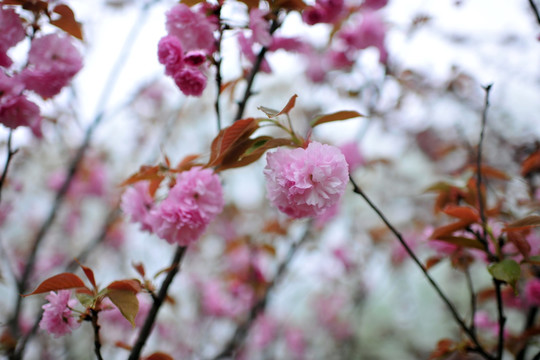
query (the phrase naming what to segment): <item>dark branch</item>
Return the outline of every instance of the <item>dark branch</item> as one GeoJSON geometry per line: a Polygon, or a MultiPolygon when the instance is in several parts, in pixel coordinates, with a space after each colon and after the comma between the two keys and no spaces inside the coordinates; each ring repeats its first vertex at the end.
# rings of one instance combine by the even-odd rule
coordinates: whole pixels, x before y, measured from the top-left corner
{"type": "Polygon", "coordinates": [[[98,311],[91,309],[91,320],[94,331],[94,351],[96,356],[98,360],[103,360],[103,358],[101,354],[101,343],[99,333],[100,329],[100,325],[98,323],[98,311]]]}
{"type": "Polygon", "coordinates": [[[180,264],[187,248],[178,246],[169,270],[165,279],[163,282],[158,294],[154,299],[154,302],[140,332],[128,359],[131,360],[139,360],[140,355],[145,344],[150,334],[156,319],[158,312],[164,301],[167,295],[169,287],[179,270],[180,264]]]}
{"type": "Polygon", "coordinates": [[[7,156],[2,175],[0,179],[0,202],[1,204],[2,192],[3,186],[7,177],[7,176],[9,165],[14,155],[17,153],[18,149],[13,150],[11,146],[12,146],[12,137],[13,129],[10,129],[8,137],[7,146],[7,156]]]}
{"type": "MultiPolygon", "coordinates": [[[[253,93],[252,92],[252,88],[255,78],[259,71],[262,63],[264,59],[265,55],[268,50],[268,47],[262,47],[254,63],[250,73],[247,79],[247,85],[242,99],[239,103],[237,113],[235,117],[235,121],[240,120],[243,116],[247,102],[253,93]]],[[[270,33],[271,35],[279,28],[281,24],[276,13],[276,18],[272,21],[270,29],[270,33]]]]}
{"type": "Polygon", "coordinates": [[[388,228],[394,235],[405,249],[408,254],[413,260],[423,273],[426,278],[450,311],[454,319],[475,345],[474,351],[482,355],[485,359],[494,360],[494,357],[487,353],[482,346],[474,333],[465,323],[461,318],[454,306],[447,296],[443,292],[441,288],[431,276],[425,267],[405,241],[402,236],[388,220],[385,216],[367,196],[355,182],[351,176],[350,180],[353,185],[354,192],[362,197],[375,212],[388,228]]]}
{"type": "Polygon", "coordinates": [[[535,0],[529,0],[529,3],[532,9],[534,14],[535,14],[536,19],[540,26],[540,13],[538,8],[535,3],[535,0]]]}

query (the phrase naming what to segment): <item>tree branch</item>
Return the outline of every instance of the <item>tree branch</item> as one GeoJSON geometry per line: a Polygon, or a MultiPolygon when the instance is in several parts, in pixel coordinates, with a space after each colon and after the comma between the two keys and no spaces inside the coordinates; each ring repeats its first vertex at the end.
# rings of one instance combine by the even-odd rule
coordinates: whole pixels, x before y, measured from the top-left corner
{"type": "Polygon", "coordinates": [[[385,216],[367,196],[357,184],[351,176],[350,180],[353,186],[353,191],[362,197],[375,212],[388,228],[394,235],[405,249],[408,254],[420,269],[426,278],[450,311],[453,317],[460,327],[467,335],[475,345],[474,350],[480,354],[486,359],[495,360],[493,356],[487,353],[474,333],[465,323],[461,318],[454,306],[447,296],[445,295],[440,287],[434,279],[430,275],[425,267],[404,240],[402,236],[388,220],[385,216]]]}
{"type": "Polygon", "coordinates": [[[2,175],[0,179],[0,202],[1,204],[2,192],[3,186],[7,176],[9,165],[14,155],[17,153],[18,149],[13,150],[11,147],[12,143],[12,139],[13,129],[10,129],[9,132],[7,144],[7,156],[2,175]]]}
{"type": "Polygon", "coordinates": [[[103,360],[103,358],[101,354],[101,344],[99,334],[100,329],[100,325],[98,323],[98,311],[91,309],[91,320],[94,331],[94,351],[96,356],[98,360],[103,360]]]}
{"type": "Polygon", "coordinates": [[[534,1],[536,0],[529,0],[529,3],[532,9],[537,21],[539,24],[540,26],[540,14],[539,10],[534,1]]]}
{"type": "Polygon", "coordinates": [[[142,327],[135,344],[129,356],[128,360],[139,360],[140,355],[145,344],[150,334],[156,319],[159,310],[167,295],[168,289],[179,270],[180,264],[186,251],[187,247],[178,246],[169,270],[165,279],[163,282],[158,294],[154,299],[154,302],[142,327]]]}
{"type": "MultiPolygon", "coordinates": [[[[235,117],[235,121],[240,120],[243,116],[247,102],[253,94],[251,90],[256,76],[260,69],[263,60],[268,49],[268,48],[263,46],[260,51],[254,63],[250,73],[247,80],[247,85],[242,99],[239,103],[237,113],[235,117]]],[[[277,18],[273,20],[269,31],[271,35],[282,25],[278,18],[278,14],[275,14],[277,18]]]]}

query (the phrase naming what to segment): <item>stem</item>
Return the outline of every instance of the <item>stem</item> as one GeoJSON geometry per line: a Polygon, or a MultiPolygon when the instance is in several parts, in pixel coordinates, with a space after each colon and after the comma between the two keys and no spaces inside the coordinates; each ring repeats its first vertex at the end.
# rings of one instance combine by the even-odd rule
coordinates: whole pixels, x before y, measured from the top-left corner
{"type": "Polygon", "coordinates": [[[495,287],[496,292],[496,296],[498,316],[499,329],[498,330],[498,340],[497,355],[496,360],[502,360],[503,353],[504,347],[504,327],[506,322],[506,318],[504,314],[502,295],[501,292],[502,282],[496,279],[493,279],[495,287]]]}
{"type": "Polygon", "coordinates": [[[216,82],[216,91],[217,91],[215,103],[215,109],[217,121],[218,132],[221,131],[221,122],[220,101],[221,89],[222,85],[221,66],[222,61],[221,52],[221,45],[223,36],[224,26],[221,21],[221,7],[220,5],[218,14],[219,24],[219,33],[218,38],[216,42],[216,56],[215,60],[216,72],[215,78],[216,82]]]}
{"type": "MultiPolygon", "coordinates": [[[[243,116],[248,99],[253,95],[251,90],[256,76],[260,69],[261,64],[268,49],[267,47],[263,46],[260,51],[254,63],[250,73],[247,80],[247,85],[242,99],[239,103],[239,106],[235,117],[235,121],[240,120],[243,116]]],[[[277,13],[276,18],[272,21],[271,26],[269,32],[271,35],[280,27],[281,23],[277,18],[277,13]]]]}
{"type": "Polygon", "coordinates": [[[489,95],[492,85],[491,83],[484,88],[485,92],[485,101],[482,116],[480,139],[479,140],[477,158],[477,180],[476,184],[477,188],[479,214],[482,222],[483,238],[483,242],[486,247],[486,252],[487,250],[489,254],[489,249],[487,245],[487,221],[485,213],[484,204],[484,199],[482,195],[482,148],[484,137],[487,118],[487,112],[489,104],[489,95]]]}
{"type": "MultiPolygon", "coordinates": [[[[539,307],[535,306],[530,308],[528,314],[527,313],[526,323],[524,329],[524,333],[528,330],[533,327],[538,312],[538,308],[539,307]]],[[[520,351],[516,356],[516,360],[524,360],[526,355],[527,349],[529,342],[527,339],[523,347],[520,351]]]]}
{"type": "Polygon", "coordinates": [[[13,129],[10,129],[9,132],[7,144],[7,156],[2,175],[0,179],[0,204],[1,202],[3,185],[7,176],[9,165],[14,155],[17,153],[18,149],[13,150],[11,147],[12,143],[12,139],[13,129]]]}
{"type": "Polygon", "coordinates": [[[270,296],[277,283],[282,279],[286,271],[298,249],[309,239],[311,224],[308,224],[302,238],[291,246],[285,258],[278,268],[273,280],[267,287],[263,296],[252,307],[248,316],[243,323],[238,326],[233,336],[220,353],[213,358],[213,360],[217,360],[227,358],[235,358],[235,354],[246,338],[252,325],[259,315],[265,311],[270,296]]]}
{"type": "Polygon", "coordinates": [[[540,25],[540,14],[539,10],[534,1],[535,0],[529,0],[529,3],[535,15],[537,21],[540,25]]]}
{"type": "MultiPolygon", "coordinates": [[[[56,194],[54,202],[49,213],[38,232],[31,247],[30,253],[21,278],[17,284],[19,294],[23,294],[27,289],[28,281],[33,271],[38,250],[45,236],[51,227],[62,204],[71,183],[90,143],[92,137],[95,130],[103,118],[105,113],[105,107],[111,95],[120,73],[139,32],[143,28],[142,24],[145,22],[150,6],[156,1],[154,0],[149,2],[142,7],[137,20],[135,21],[115,63],[107,79],[96,108],[96,114],[90,125],[86,130],[84,139],[77,151],[75,156],[69,165],[67,175],[62,185],[56,194]]],[[[10,320],[11,331],[15,338],[19,338],[19,318],[22,306],[22,296],[17,296],[15,308],[13,316],[10,320]]],[[[16,360],[21,358],[24,349],[20,349],[18,357],[13,356],[11,360],[16,360]]]]}
{"type": "Polygon", "coordinates": [[[470,269],[467,267],[465,270],[466,279],[471,298],[470,300],[471,302],[470,307],[471,305],[471,322],[470,329],[472,333],[476,335],[475,321],[475,316],[477,307],[476,300],[476,295],[474,291],[473,281],[472,280],[470,272],[470,269]]]}
{"type": "Polygon", "coordinates": [[[362,197],[375,212],[388,228],[394,235],[405,249],[408,254],[413,260],[423,273],[426,278],[450,311],[453,317],[460,327],[469,337],[476,347],[474,350],[483,356],[485,359],[494,360],[494,357],[487,353],[484,349],[473,331],[466,325],[457,312],[454,306],[436,282],[430,275],[425,267],[404,240],[401,234],[396,229],[387,219],[385,216],[367,196],[355,182],[351,176],[350,180],[354,187],[353,191],[362,197]]]}
{"type": "Polygon", "coordinates": [[[128,360],[138,360],[142,350],[150,334],[159,310],[167,295],[168,289],[179,270],[180,264],[186,251],[187,247],[178,246],[168,273],[162,285],[156,298],[154,298],[154,302],[145,321],[134,346],[129,356],[128,360]]]}
{"type": "Polygon", "coordinates": [[[98,360],[103,360],[103,358],[101,354],[101,344],[99,334],[100,329],[100,325],[98,323],[98,313],[95,309],[91,309],[91,320],[94,331],[94,349],[96,356],[98,360]]]}

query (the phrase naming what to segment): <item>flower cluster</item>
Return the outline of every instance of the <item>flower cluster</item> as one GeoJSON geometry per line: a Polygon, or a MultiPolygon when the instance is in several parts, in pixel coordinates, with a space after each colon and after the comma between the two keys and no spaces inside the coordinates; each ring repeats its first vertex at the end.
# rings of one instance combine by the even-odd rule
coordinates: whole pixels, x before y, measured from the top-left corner
{"type": "Polygon", "coordinates": [[[69,37],[56,34],[51,34],[35,37],[32,41],[28,56],[27,66],[20,72],[14,69],[10,69],[13,63],[12,59],[8,56],[7,51],[25,38],[25,32],[20,16],[12,9],[0,7],[0,123],[11,129],[23,126],[29,127],[36,136],[41,136],[41,118],[39,108],[36,104],[28,100],[24,92],[28,90],[32,91],[45,99],[51,98],[58,94],[71,80],[82,67],[82,59],[69,37]]]}
{"type": "Polygon", "coordinates": [[[209,224],[222,210],[224,206],[223,192],[219,177],[210,170],[199,167],[195,167],[180,174],[175,185],[169,192],[168,196],[158,205],[154,205],[153,200],[148,191],[148,183],[142,182],[127,190],[122,199],[121,206],[124,212],[130,215],[132,220],[141,224],[143,229],[154,233],[171,244],[175,243],[182,246],[186,246],[196,241],[203,233],[209,224]]]}
{"type": "Polygon", "coordinates": [[[173,78],[176,84],[185,95],[200,96],[206,87],[207,79],[202,70],[206,62],[206,57],[211,55],[216,48],[214,33],[218,28],[218,22],[216,17],[207,15],[209,5],[199,7],[197,11],[194,11],[184,4],[178,4],[166,13],[166,27],[168,34],[158,42],[158,61],[165,66],[165,73],[173,78]]]}
{"type": "Polygon", "coordinates": [[[274,152],[267,154],[267,164],[264,171],[267,182],[268,196],[272,204],[281,211],[294,218],[313,217],[320,215],[334,206],[338,202],[345,191],[348,181],[348,166],[344,156],[338,148],[312,141],[306,148],[299,148],[293,149],[281,148],[274,152]]]}
{"type": "Polygon", "coordinates": [[[58,337],[65,335],[76,329],[80,324],[72,314],[71,308],[78,302],[74,299],[70,299],[71,294],[71,290],[60,290],[58,293],[52,292],[45,298],[50,302],[42,306],[44,311],[43,316],[39,324],[39,327],[58,337]]]}

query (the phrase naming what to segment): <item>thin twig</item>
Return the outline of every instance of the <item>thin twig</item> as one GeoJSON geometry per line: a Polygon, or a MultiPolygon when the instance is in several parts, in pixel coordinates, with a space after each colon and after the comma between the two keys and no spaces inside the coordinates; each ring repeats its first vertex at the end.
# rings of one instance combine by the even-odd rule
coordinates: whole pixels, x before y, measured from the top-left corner
{"type": "Polygon", "coordinates": [[[506,322],[506,318],[504,314],[502,294],[501,292],[502,282],[494,278],[493,280],[496,292],[496,297],[498,317],[498,338],[497,355],[496,360],[502,360],[504,347],[504,327],[506,322]]]}
{"type": "Polygon", "coordinates": [[[471,314],[471,321],[470,328],[471,332],[475,334],[476,335],[475,319],[476,309],[477,311],[476,295],[474,289],[472,278],[471,276],[469,267],[468,267],[464,270],[465,274],[466,280],[470,295],[471,299],[470,298],[471,314]]]}
{"type": "Polygon", "coordinates": [[[452,303],[442,290],[435,280],[431,277],[426,268],[421,262],[412,250],[404,240],[402,236],[388,220],[386,217],[378,208],[367,196],[355,182],[351,176],[350,180],[354,188],[354,192],[362,197],[375,212],[388,228],[394,235],[405,249],[408,254],[413,260],[423,273],[426,278],[450,311],[453,317],[463,331],[464,331],[474,344],[476,348],[474,350],[483,356],[485,359],[494,360],[493,356],[486,352],[476,336],[460,317],[457,311],[452,303]]]}
{"type": "MultiPolygon", "coordinates": [[[[526,320],[523,333],[532,328],[535,322],[536,317],[538,312],[538,306],[534,306],[529,309],[526,320]]],[[[520,351],[516,356],[516,360],[524,360],[526,355],[527,350],[529,343],[528,339],[526,339],[525,343],[520,351]]]]}
{"type": "Polygon", "coordinates": [[[98,360],[103,360],[103,358],[101,354],[101,343],[99,333],[100,329],[100,325],[98,323],[98,311],[91,309],[91,320],[94,331],[94,351],[98,360]]]}
{"type": "Polygon", "coordinates": [[[220,353],[213,358],[213,360],[218,360],[224,358],[233,358],[238,350],[242,345],[249,332],[252,325],[259,315],[265,311],[270,296],[277,283],[282,279],[291,262],[298,250],[308,239],[310,235],[311,223],[306,226],[305,231],[300,240],[293,244],[291,246],[284,260],[279,266],[275,276],[271,283],[266,287],[264,295],[253,305],[247,318],[237,328],[233,336],[220,353]]]}
{"type": "Polygon", "coordinates": [[[221,7],[220,5],[218,14],[219,28],[219,33],[218,38],[216,42],[216,56],[214,60],[216,69],[216,73],[215,77],[217,90],[216,88],[217,95],[216,93],[215,108],[218,131],[221,131],[221,120],[220,101],[221,89],[222,85],[221,66],[222,61],[221,50],[221,45],[223,37],[224,27],[221,17],[221,7]]]}
{"type": "MultiPolygon", "coordinates": [[[[260,51],[254,63],[250,73],[247,80],[247,85],[242,99],[239,103],[237,113],[235,117],[235,121],[240,120],[243,116],[247,102],[252,95],[253,95],[252,88],[255,78],[260,69],[262,63],[264,59],[265,55],[268,50],[267,46],[263,46],[260,51]]],[[[271,22],[271,26],[269,31],[271,35],[282,25],[278,18],[278,14],[275,14],[276,18],[271,22]]]]}
{"type": "MultiPolygon", "coordinates": [[[[115,63],[107,79],[96,108],[96,114],[92,122],[86,131],[84,139],[77,151],[76,154],[69,165],[67,175],[62,185],[56,194],[54,202],[49,213],[38,232],[32,244],[28,259],[24,269],[23,274],[17,285],[19,294],[23,294],[27,289],[29,278],[33,271],[38,250],[45,236],[51,227],[62,204],[66,194],[79,166],[82,161],[86,151],[89,147],[91,139],[95,130],[103,118],[105,113],[105,107],[111,95],[117,80],[136,38],[143,27],[141,24],[145,22],[150,6],[157,1],[154,0],[149,2],[141,8],[138,19],[135,21],[115,63]]],[[[18,295],[16,301],[15,309],[10,324],[12,333],[17,339],[19,336],[19,318],[21,311],[23,297],[18,295]]],[[[20,358],[12,357],[12,360],[16,360],[20,358]]]]}
{"type": "Polygon", "coordinates": [[[529,0],[529,3],[535,15],[537,21],[540,25],[540,14],[539,10],[534,1],[536,0],[529,0]]]}
{"type": "Polygon", "coordinates": [[[157,296],[154,300],[152,307],[149,312],[142,327],[134,346],[131,351],[128,360],[138,360],[142,350],[150,334],[156,319],[158,312],[166,297],[170,286],[175,276],[179,272],[180,264],[186,251],[187,247],[178,246],[169,270],[165,279],[162,284],[157,296]]]}
{"type": "Polygon", "coordinates": [[[17,153],[18,149],[13,150],[11,146],[12,146],[12,139],[13,129],[10,129],[9,132],[7,144],[7,156],[2,175],[0,179],[0,202],[1,204],[3,186],[7,176],[9,165],[14,155],[17,153]]]}

